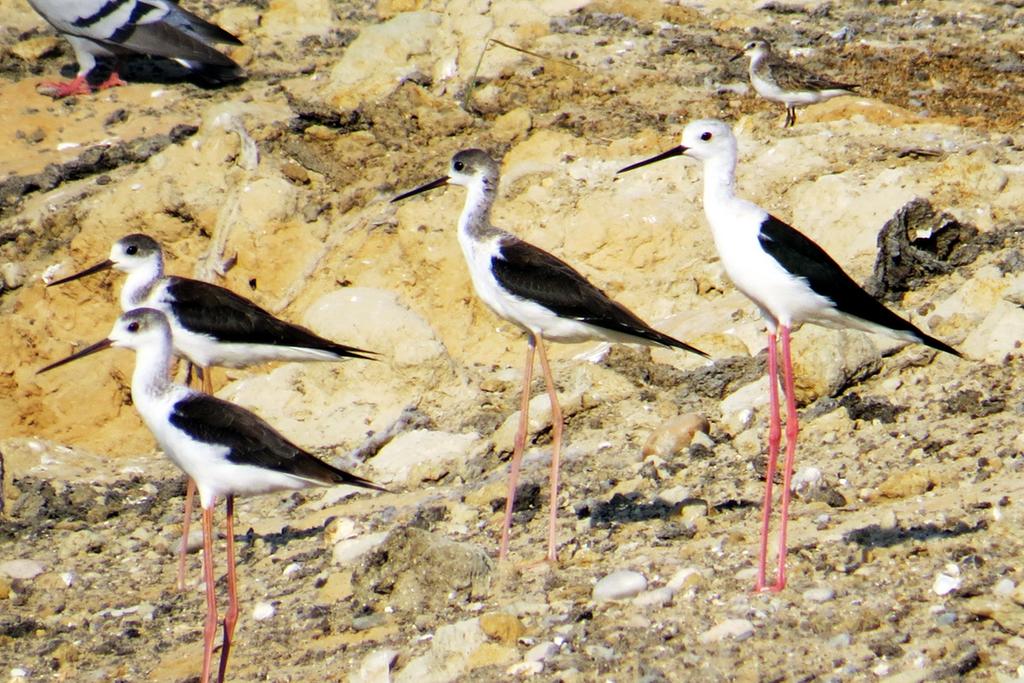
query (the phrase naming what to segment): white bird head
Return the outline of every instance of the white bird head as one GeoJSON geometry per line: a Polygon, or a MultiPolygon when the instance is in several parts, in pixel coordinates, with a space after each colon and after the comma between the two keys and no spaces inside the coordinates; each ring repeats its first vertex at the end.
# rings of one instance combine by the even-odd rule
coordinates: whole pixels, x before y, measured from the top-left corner
{"type": "Polygon", "coordinates": [[[69,356],[53,363],[37,371],[38,375],[58,367],[112,347],[128,348],[134,350],[161,344],[169,348],[172,333],[169,322],[162,312],[149,308],[137,308],[122,314],[115,323],[108,337],[88,346],[69,356]]]}
{"type": "Polygon", "coordinates": [[[683,132],[681,144],[653,157],[633,164],[619,170],[618,173],[622,173],[675,156],[685,155],[704,161],[714,158],[729,155],[736,156],[736,141],[729,125],[722,121],[714,119],[706,119],[692,122],[686,126],[683,132]]]}

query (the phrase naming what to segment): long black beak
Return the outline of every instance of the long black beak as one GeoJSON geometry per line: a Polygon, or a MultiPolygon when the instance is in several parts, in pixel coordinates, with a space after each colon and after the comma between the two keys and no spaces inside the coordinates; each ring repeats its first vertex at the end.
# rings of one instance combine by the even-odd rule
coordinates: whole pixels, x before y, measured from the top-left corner
{"type": "Polygon", "coordinates": [[[106,270],[114,266],[114,261],[107,259],[76,274],[48,283],[47,287],[58,285],[84,277],[100,271],[106,270]]]}
{"type": "Polygon", "coordinates": [[[107,338],[91,345],[61,360],[57,361],[38,370],[36,374],[41,374],[60,366],[111,347],[113,343],[112,339],[107,338]]]}
{"type": "Polygon", "coordinates": [[[729,59],[730,63],[736,61],[741,58],[745,55],[745,52],[740,52],[729,59]]]}
{"type": "Polygon", "coordinates": [[[633,164],[621,169],[616,173],[620,174],[650,164],[666,159],[684,154],[688,148],[684,146],[679,145],[653,157],[633,164]]]}
{"type": "Polygon", "coordinates": [[[449,180],[448,176],[445,176],[412,190],[402,194],[392,199],[390,203],[394,203],[406,198],[440,187],[447,185],[449,180]]]}

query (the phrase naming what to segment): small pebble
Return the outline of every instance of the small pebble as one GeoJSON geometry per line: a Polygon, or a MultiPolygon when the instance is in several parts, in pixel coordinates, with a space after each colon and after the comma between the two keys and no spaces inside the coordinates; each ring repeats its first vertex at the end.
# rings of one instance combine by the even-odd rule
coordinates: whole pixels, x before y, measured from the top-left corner
{"type": "Polygon", "coordinates": [[[675,592],[698,584],[704,579],[696,568],[688,567],[676,572],[666,585],[675,592]]]}
{"type": "Polygon", "coordinates": [[[4,574],[12,579],[29,580],[34,578],[46,570],[45,564],[36,560],[22,559],[15,560],[10,560],[0,563],[0,574],[4,574]]]}
{"type": "Polygon", "coordinates": [[[642,449],[642,454],[644,458],[655,455],[665,459],[669,459],[676,455],[690,444],[696,433],[701,432],[707,433],[710,429],[710,425],[706,417],[695,413],[689,413],[672,418],[664,422],[655,429],[648,438],[642,449]]]}
{"type": "Polygon", "coordinates": [[[834,598],[835,594],[833,589],[829,587],[819,587],[805,590],[802,595],[803,599],[810,602],[823,603],[831,600],[834,598]]]}
{"type": "Polygon", "coordinates": [[[703,643],[712,643],[721,641],[728,638],[738,641],[745,640],[754,634],[754,626],[749,620],[743,619],[727,619],[700,635],[699,639],[703,643]]]}
{"type": "Polygon", "coordinates": [[[840,633],[828,640],[827,643],[828,648],[832,649],[836,649],[848,647],[851,643],[852,639],[849,633],[840,633]]]}
{"type": "Polygon", "coordinates": [[[675,486],[659,493],[658,498],[671,505],[674,505],[683,501],[691,497],[691,488],[684,486],[675,486]]]}
{"type": "Polygon", "coordinates": [[[961,586],[962,580],[961,578],[948,575],[948,574],[941,573],[936,576],[932,589],[937,595],[944,596],[956,590],[961,586]]]}
{"type": "Polygon", "coordinates": [[[253,609],[253,618],[258,621],[266,620],[273,616],[276,612],[275,606],[268,602],[258,602],[253,609]]]}
{"type": "Polygon", "coordinates": [[[638,572],[627,570],[619,570],[608,575],[598,581],[593,590],[593,599],[597,602],[627,598],[634,596],[645,590],[647,586],[646,578],[638,572]]]}
{"type": "Polygon", "coordinates": [[[993,593],[999,596],[1008,597],[1012,595],[1016,587],[1014,581],[1008,578],[1003,578],[994,585],[993,589],[993,593]]]}
{"type": "Polygon", "coordinates": [[[524,656],[524,662],[544,662],[557,654],[560,648],[553,642],[547,641],[538,644],[527,651],[524,656]]]}
{"type": "Polygon", "coordinates": [[[634,605],[641,608],[652,607],[661,607],[667,605],[673,598],[675,591],[667,586],[656,589],[643,592],[636,597],[632,601],[634,605]]]}

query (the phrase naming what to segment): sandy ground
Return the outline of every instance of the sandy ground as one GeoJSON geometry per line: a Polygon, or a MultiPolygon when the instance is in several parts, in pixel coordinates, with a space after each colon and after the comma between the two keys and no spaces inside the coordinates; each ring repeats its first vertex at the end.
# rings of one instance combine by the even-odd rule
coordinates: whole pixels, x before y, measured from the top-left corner
{"type": "Polygon", "coordinates": [[[131,354],[109,351],[41,377],[36,369],[106,335],[116,315],[121,276],[110,273],[48,290],[44,282],[101,260],[122,234],[146,231],[164,244],[170,273],[213,279],[328,337],[383,353],[381,361],[214,370],[218,395],[250,407],[311,452],[390,486],[388,495],[315,490],[242,501],[236,513],[242,615],[229,671],[232,680],[853,681],[1024,681],[1024,436],[1020,340],[1024,334],[1023,147],[1019,119],[1024,81],[1023,13],[1016,2],[800,3],[598,1],[333,3],[326,0],[186,4],[243,38],[233,53],[250,78],[220,89],[202,89],[159,62],[133,63],[127,87],[57,102],[35,92],[39,81],[73,74],[73,52],[20,0],[0,0],[0,312],[3,316],[0,419],[4,506],[0,537],[0,676],[29,681],[198,680],[205,601],[194,534],[187,591],[175,592],[173,554],[180,531],[183,482],[158,451],[130,403],[131,354]],[[700,168],[678,158],[616,179],[616,169],[675,145],[686,121],[712,115],[732,122],[740,139],[739,191],[808,233],[895,309],[966,353],[964,360],[858,333],[806,328],[794,334],[801,405],[798,496],[792,509],[789,588],[776,595],[752,595],[766,432],[763,328],[755,308],[732,288],[718,264],[700,205],[700,168]],[[464,193],[455,187],[391,206],[394,195],[444,174],[451,153],[470,146],[505,159],[495,222],[563,257],[658,328],[707,350],[715,361],[663,350],[568,344],[552,348],[553,368],[567,414],[558,566],[544,565],[551,418],[537,398],[509,563],[495,561],[524,344],[520,334],[476,301],[453,231],[464,193]],[[860,94],[800,110],[795,128],[781,129],[783,111],[749,92],[743,60],[728,61],[757,34],[811,69],[860,86],[860,94]],[[705,415],[709,432],[642,450],[652,433],[675,437],[674,417],[705,415]],[[602,600],[603,579],[622,569],[625,597],[602,600]]]}

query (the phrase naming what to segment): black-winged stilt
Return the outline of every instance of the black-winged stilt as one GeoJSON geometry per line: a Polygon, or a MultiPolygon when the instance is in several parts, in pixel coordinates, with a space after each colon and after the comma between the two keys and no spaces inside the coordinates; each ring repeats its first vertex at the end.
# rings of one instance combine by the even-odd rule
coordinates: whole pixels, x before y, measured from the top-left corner
{"type": "Polygon", "coordinates": [[[790,330],[795,324],[812,323],[837,328],[851,328],[884,334],[911,342],[917,342],[959,357],[959,351],[930,336],[886,307],[868,294],[816,243],[758,206],[735,195],[736,140],[728,124],[717,120],[698,120],[687,125],[682,136],[682,144],[656,156],[620,169],[620,173],[675,156],[686,155],[704,162],[703,206],[723,268],[738,289],[756,304],[768,326],[768,370],[770,395],[769,445],[756,590],[781,590],[785,585],[786,533],[798,426],[790,348],[790,330]],[[767,541],[772,501],[772,488],[781,436],[776,344],[777,332],[781,336],[784,390],[787,408],[786,453],[784,464],[777,580],[772,586],[766,586],[767,541]]]}
{"type": "Polygon", "coordinates": [[[553,563],[557,556],[557,491],[563,420],[543,340],[568,343],[598,340],[674,347],[708,357],[703,351],[655,330],[633,313],[609,297],[570,266],[555,256],[491,224],[490,212],[497,195],[500,165],[480,149],[469,149],[457,153],[451,161],[448,175],[394,198],[393,202],[448,184],[467,187],[467,198],[458,223],[458,238],[477,294],[496,315],[524,329],[527,336],[527,352],[525,361],[519,426],[515,437],[499,553],[500,560],[507,556],[514,501],[528,425],[529,389],[532,376],[535,348],[538,352],[552,410],[552,457],[550,473],[549,533],[547,559],[553,563]]]}

